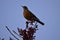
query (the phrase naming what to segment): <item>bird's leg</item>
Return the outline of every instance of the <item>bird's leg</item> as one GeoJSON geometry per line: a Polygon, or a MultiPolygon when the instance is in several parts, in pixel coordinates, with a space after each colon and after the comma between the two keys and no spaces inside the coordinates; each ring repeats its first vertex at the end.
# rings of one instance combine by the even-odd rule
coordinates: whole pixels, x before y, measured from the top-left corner
{"type": "Polygon", "coordinates": [[[35,28],[38,28],[37,22],[35,20],[35,28]]]}
{"type": "Polygon", "coordinates": [[[26,28],[28,28],[28,26],[29,22],[27,20],[26,22],[26,28]]]}

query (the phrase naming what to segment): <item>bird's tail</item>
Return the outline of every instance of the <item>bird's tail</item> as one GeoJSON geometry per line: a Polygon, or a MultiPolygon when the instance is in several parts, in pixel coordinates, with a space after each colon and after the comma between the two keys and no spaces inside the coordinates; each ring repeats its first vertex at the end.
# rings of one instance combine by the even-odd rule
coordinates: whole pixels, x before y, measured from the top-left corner
{"type": "Polygon", "coordinates": [[[37,20],[37,22],[43,25],[45,24],[39,20],[37,20]]]}

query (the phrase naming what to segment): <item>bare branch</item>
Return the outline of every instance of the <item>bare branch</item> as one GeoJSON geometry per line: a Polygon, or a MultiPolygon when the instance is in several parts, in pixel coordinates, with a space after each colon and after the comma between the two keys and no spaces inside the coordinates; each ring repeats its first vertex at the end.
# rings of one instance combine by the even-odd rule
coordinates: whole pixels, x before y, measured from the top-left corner
{"type": "Polygon", "coordinates": [[[22,37],[20,35],[13,30],[12,29],[13,33],[15,33],[17,36],[22,37]]]}
{"type": "Polygon", "coordinates": [[[10,30],[6,25],[7,30],[9,31],[12,36],[18,40],[19,40],[10,30]]]}

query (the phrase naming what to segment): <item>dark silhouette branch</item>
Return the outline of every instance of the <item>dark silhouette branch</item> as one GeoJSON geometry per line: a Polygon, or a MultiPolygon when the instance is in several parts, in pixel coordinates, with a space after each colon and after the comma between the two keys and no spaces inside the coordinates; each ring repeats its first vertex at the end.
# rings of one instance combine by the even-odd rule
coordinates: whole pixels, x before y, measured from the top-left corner
{"type": "Polygon", "coordinates": [[[10,30],[6,25],[7,30],[11,33],[10,34],[16,39],[19,40],[10,30]]]}
{"type": "Polygon", "coordinates": [[[13,30],[12,30],[14,34],[15,34],[20,37],[22,37],[20,35],[13,30]]]}
{"type": "Polygon", "coordinates": [[[10,39],[8,40],[13,40],[10,36],[10,39]]]}

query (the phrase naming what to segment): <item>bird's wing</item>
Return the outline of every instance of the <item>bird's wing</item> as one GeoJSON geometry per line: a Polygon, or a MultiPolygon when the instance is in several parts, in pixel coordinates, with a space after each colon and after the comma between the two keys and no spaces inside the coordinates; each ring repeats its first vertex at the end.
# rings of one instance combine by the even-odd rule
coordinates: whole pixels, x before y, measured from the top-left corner
{"type": "Polygon", "coordinates": [[[32,18],[34,18],[35,22],[37,20],[39,20],[30,10],[29,12],[32,18]]]}
{"type": "Polygon", "coordinates": [[[32,19],[33,17],[33,20],[38,22],[43,25],[45,24],[37,18],[33,13],[29,11],[31,16],[32,19]]]}

